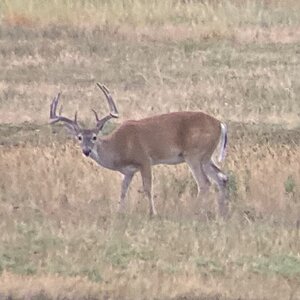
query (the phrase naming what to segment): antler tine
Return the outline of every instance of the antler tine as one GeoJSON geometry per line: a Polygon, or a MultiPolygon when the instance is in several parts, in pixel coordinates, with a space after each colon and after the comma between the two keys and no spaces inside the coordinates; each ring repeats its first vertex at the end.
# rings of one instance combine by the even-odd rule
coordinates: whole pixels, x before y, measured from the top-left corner
{"type": "Polygon", "coordinates": [[[76,110],[74,118],[74,121],[77,125],[77,120],[78,112],[76,110]]]}
{"type": "MultiPolygon", "coordinates": [[[[58,94],[52,101],[50,105],[50,124],[53,124],[60,121],[66,123],[67,127],[75,129],[75,130],[79,129],[79,127],[77,121],[77,113],[76,111],[74,120],[72,120],[63,116],[59,115],[56,114],[57,107],[60,97],[61,93],[58,93],[58,94]]],[[[61,109],[60,112],[61,114],[61,109]]]]}
{"type": "Polygon", "coordinates": [[[120,117],[119,116],[119,114],[113,99],[108,89],[105,85],[98,83],[97,84],[97,85],[102,91],[106,97],[110,110],[110,113],[111,117],[116,118],[120,117]]]}
{"type": "Polygon", "coordinates": [[[106,122],[112,118],[112,116],[110,115],[108,115],[100,119],[99,118],[97,113],[93,108],[92,110],[95,116],[97,124],[96,127],[100,130],[101,130],[106,122]]]}
{"type": "Polygon", "coordinates": [[[97,122],[101,121],[100,120],[97,113],[93,108],[92,110],[95,116],[97,122]]]}
{"type": "Polygon", "coordinates": [[[50,105],[50,120],[53,119],[55,119],[55,114],[57,107],[57,106],[61,93],[59,92],[55,98],[54,96],[54,98],[50,105]]]}

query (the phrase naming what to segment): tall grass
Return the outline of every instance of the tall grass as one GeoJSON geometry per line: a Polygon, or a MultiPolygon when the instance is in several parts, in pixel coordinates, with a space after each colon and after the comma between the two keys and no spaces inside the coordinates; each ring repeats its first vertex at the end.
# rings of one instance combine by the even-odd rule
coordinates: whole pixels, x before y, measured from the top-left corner
{"type": "Polygon", "coordinates": [[[195,187],[190,174],[184,166],[154,168],[154,189],[155,199],[160,217],[152,220],[147,217],[147,202],[138,191],[141,184],[140,178],[136,177],[130,190],[125,216],[117,216],[116,211],[121,179],[117,174],[101,168],[81,155],[80,150],[72,144],[49,136],[46,144],[31,145],[30,139],[24,146],[2,148],[0,164],[0,225],[2,233],[0,244],[0,291],[8,297],[40,297],[44,294],[45,299],[59,299],[63,297],[70,299],[82,299],[89,296],[93,299],[101,299],[105,297],[128,299],[164,299],[186,295],[205,298],[221,295],[235,299],[285,299],[292,293],[296,293],[300,274],[298,217],[300,209],[299,196],[299,146],[250,146],[245,139],[232,141],[225,167],[230,176],[229,187],[231,202],[231,218],[225,223],[215,217],[216,194],[212,188],[210,196],[199,203],[194,201],[195,187]]]}
{"type": "Polygon", "coordinates": [[[51,23],[56,23],[71,24],[76,26],[81,25],[96,26],[121,26],[125,24],[133,26],[158,26],[171,24],[175,25],[184,24],[193,27],[209,26],[227,29],[234,27],[246,26],[251,25],[269,27],[267,26],[294,25],[299,25],[299,12],[300,6],[296,0],[282,1],[274,0],[269,1],[257,0],[237,1],[224,0],[214,1],[181,1],[177,0],[155,1],[133,0],[128,1],[120,0],[109,1],[91,0],[85,1],[75,0],[53,1],[46,1],[30,0],[26,1],[18,0],[5,1],[0,2],[1,20],[10,23],[26,21],[43,25],[51,23]]]}
{"type": "Polygon", "coordinates": [[[229,188],[231,212],[229,220],[224,222],[216,217],[216,193],[213,187],[209,196],[200,202],[196,201],[196,186],[185,165],[154,168],[154,195],[160,217],[153,219],[147,217],[148,203],[138,191],[141,186],[141,179],[136,175],[128,197],[125,216],[119,216],[116,212],[121,180],[117,173],[99,167],[92,161],[83,157],[79,148],[65,140],[63,130],[56,136],[51,134],[48,128],[40,128],[40,138],[31,130],[25,144],[13,145],[16,136],[11,133],[10,144],[1,148],[0,171],[0,226],[2,233],[0,240],[0,289],[5,297],[32,299],[40,297],[44,299],[87,299],[119,298],[126,299],[176,299],[182,297],[205,299],[227,296],[231,299],[285,299],[291,296],[297,299],[300,274],[299,245],[300,181],[300,158],[299,143],[262,135],[263,140],[268,139],[268,143],[259,141],[261,135],[251,136],[248,130],[238,130],[231,133],[225,168],[229,176],[229,188]]]}
{"type": "Polygon", "coordinates": [[[225,0],[203,1],[150,1],[142,0],[120,1],[72,1],[0,0],[0,124],[0,299],[192,299],[299,299],[300,254],[300,188],[299,94],[300,88],[299,66],[300,16],[298,1],[229,1],[225,0]],[[187,110],[204,110],[229,124],[229,147],[224,169],[228,175],[231,212],[226,223],[216,216],[216,192],[213,186],[208,197],[196,202],[196,186],[185,165],[154,167],[154,197],[160,216],[151,220],[147,218],[148,204],[139,190],[142,184],[139,176],[135,177],[129,193],[125,216],[115,214],[121,183],[119,174],[99,167],[81,154],[77,146],[69,140],[63,130],[47,126],[50,100],[59,91],[63,91],[62,100],[65,115],[70,116],[78,109],[80,120],[91,126],[94,121],[90,108],[95,108],[101,115],[107,113],[107,107],[95,86],[96,80],[105,83],[111,90],[120,111],[121,119],[136,119],[163,112],[187,110]]]}

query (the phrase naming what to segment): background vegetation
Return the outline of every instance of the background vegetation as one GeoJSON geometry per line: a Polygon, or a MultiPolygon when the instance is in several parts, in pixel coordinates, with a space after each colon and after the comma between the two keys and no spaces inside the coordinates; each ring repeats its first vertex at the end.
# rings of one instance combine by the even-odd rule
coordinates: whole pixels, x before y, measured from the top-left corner
{"type": "MultiPolygon", "coordinates": [[[[255,1],[182,1],[145,1],[141,0],[121,1],[35,1],[8,0],[0,2],[0,265],[0,298],[11,299],[300,299],[300,121],[300,55],[300,6],[298,1],[255,1]],[[129,118],[136,119],[164,112],[183,110],[203,110],[226,122],[229,127],[229,147],[224,169],[229,175],[229,190],[231,202],[231,216],[226,222],[218,219],[215,209],[215,189],[200,203],[195,199],[196,187],[185,165],[154,167],[154,190],[159,218],[148,219],[147,202],[138,191],[141,187],[141,179],[137,175],[130,190],[125,217],[115,214],[121,180],[119,175],[99,167],[89,159],[84,158],[76,145],[59,125],[51,129],[47,124],[50,100],[61,90],[65,115],[71,116],[78,109],[80,121],[88,127],[94,124],[91,107],[105,115],[108,106],[94,84],[98,81],[105,83],[110,89],[117,103],[121,116],[120,122],[129,118]]],[[[117,123],[105,127],[108,133],[117,123]]]]}

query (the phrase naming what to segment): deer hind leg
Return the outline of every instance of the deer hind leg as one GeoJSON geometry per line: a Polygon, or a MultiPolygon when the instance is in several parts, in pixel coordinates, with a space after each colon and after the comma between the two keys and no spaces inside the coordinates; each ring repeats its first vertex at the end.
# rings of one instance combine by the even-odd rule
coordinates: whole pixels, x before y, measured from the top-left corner
{"type": "Polygon", "coordinates": [[[158,215],[157,214],[155,207],[154,202],[152,195],[152,177],[151,166],[149,165],[145,165],[147,166],[142,166],[140,171],[141,173],[144,191],[149,202],[150,208],[150,216],[158,215]]]}
{"type": "Polygon", "coordinates": [[[188,159],[186,161],[197,184],[198,192],[197,198],[199,198],[201,194],[203,196],[207,195],[209,188],[211,184],[208,178],[203,169],[203,167],[199,160],[199,159],[192,160],[188,159]]]}
{"type": "Polygon", "coordinates": [[[210,160],[208,163],[203,164],[203,168],[207,176],[208,176],[217,184],[219,192],[218,203],[219,211],[221,216],[226,216],[228,211],[228,206],[226,194],[226,187],[228,179],[226,175],[210,160]]]}
{"type": "Polygon", "coordinates": [[[134,175],[134,173],[128,173],[126,174],[125,174],[123,179],[121,189],[121,193],[120,198],[118,211],[121,212],[123,212],[125,207],[125,200],[128,190],[130,184],[134,175]]]}

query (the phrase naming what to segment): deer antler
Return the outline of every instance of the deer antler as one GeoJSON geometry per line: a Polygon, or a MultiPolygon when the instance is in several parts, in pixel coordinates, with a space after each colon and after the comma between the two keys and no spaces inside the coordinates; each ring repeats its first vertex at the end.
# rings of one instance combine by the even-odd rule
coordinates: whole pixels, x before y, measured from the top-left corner
{"type": "Polygon", "coordinates": [[[51,103],[50,108],[50,124],[53,124],[60,121],[64,122],[65,124],[68,128],[76,131],[79,130],[79,126],[77,122],[77,111],[75,114],[74,120],[72,120],[63,116],[60,115],[61,111],[61,108],[58,116],[56,113],[57,107],[60,97],[61,93],[58,93],[58,94],[53,100],[51,103]]]}
{"type": "Polygon", "coordinates": [[[110,111],[110,113],[111,117],[116,118],[120,117],[119,116],[119,114],[113,99],[108,89],[105,85],[98,83],[97,84],[97,85],[102,91],[106,97],[107,100],[109,105],[110,111]]]}
{"type": "Polygon", "coordinates": [[[101,130],[106,122],[112,118],[118,118],[119,116],[119,114],[113,99],[108,89],[105,85],[98,83],[97,82],[97,86],[101,89],[105,96],[107,100],[110,110],[110,114],[100,119],[99,118],[96,111],[93,108],[92,111],[94,112],[97,123],[97,129],[98,127],[100,131],[101,130]]]}

